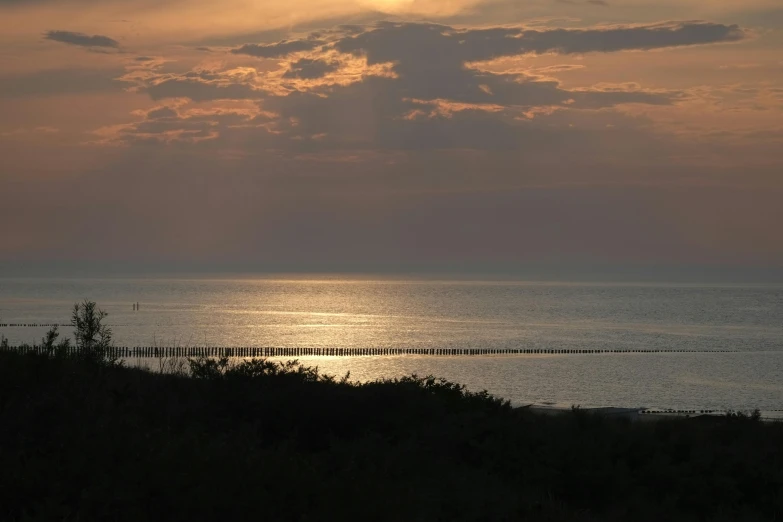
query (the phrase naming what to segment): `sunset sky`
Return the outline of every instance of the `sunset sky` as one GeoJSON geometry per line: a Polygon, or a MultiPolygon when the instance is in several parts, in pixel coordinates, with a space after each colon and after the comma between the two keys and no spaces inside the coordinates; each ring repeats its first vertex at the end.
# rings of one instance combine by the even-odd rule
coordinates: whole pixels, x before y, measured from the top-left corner
{"type": "Polygon", "coordinates": [[[9,264],[70,262],[193,265],[266,269],[414,266],[514,267],[533,263],[783,266],[783,4],[778,0],[336,0],[155,0],[0,0],[0,262],[9,264]]]}

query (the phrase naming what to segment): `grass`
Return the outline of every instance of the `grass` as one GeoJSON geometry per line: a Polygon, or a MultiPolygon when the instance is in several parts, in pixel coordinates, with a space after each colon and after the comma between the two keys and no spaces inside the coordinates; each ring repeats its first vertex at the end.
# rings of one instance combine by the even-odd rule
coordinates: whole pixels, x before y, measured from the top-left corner
{"type": "Polygon", "coordinates": [[[401,521],[465,520],[694,521],[779,520],[783,515],[783,426],[739,414],[708,423],[682,419],[637,423],[600,417],[576,410],[564,416],[538,416],[483,393],[469,393],[459,385],[430,377],[411,377],[360,384],[319,374],[315,368],[258,360],[232,365],[226,360],[191,360],[189,372],[153,373],[91,358],[0,352],[0,521],[267,520],[378,520],[401,521]]]}

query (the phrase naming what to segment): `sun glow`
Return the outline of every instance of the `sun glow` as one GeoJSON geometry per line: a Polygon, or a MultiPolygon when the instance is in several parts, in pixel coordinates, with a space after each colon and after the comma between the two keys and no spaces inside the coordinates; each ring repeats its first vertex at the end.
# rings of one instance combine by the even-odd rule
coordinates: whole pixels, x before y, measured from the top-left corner
{"type": "Polygon", "coordinates": [[[453,2],[438,2],[415,0],[359,0],[359,6],[364,9],[369,9],[389,13],[405,13],[428,14],[432,15],[446,12],[451,13],[459,10],[464,6],[455,6],[453,2]]]}
{"type": "Polygon", "coordinates": [[[360,0],[360,5],[364,8],[374,9],[386,12],[390,12],[409,11],[414,4],[414,0],[360,0]]]}

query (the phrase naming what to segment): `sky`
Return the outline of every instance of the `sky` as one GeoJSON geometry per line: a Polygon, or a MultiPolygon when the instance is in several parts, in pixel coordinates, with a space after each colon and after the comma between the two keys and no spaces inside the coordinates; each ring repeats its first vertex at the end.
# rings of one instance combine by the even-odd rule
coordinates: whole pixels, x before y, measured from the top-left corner
{"type": "Polygon", "coordinates": [[[731,266],[751,270],[783,266],[783,11],[780,0],[288,0],[0,0],[0,262],[7,266],[43,265],[237,267],[244,270],[299,269],[480,268],[559,265],[731,266]]]}

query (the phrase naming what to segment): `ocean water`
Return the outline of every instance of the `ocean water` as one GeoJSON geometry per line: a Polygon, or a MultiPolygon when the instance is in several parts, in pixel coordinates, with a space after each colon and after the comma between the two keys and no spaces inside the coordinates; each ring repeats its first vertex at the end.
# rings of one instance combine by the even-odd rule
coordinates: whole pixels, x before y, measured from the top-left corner
{"type": "MultiPolygon", "coordinates": [[[[203,278],[0,278],[0,323],[68,323],[72,304],[88,297],[108,312],[116,343],[122,346],[218,346],[587,349],[689,350],[697,353],[651,353],[583,355],[523,355],[442,358],[421,356],[301,358],[303,362],[340,376],[350,370],[353,379],[364,380],[417,373],[441,376],[509,399],[516,404],[623,406],[681,409],[783,410],[783,286],[557,283],[486,280],[441,280],[297,275],[289,277],[203,278]]],[[[47,328],[0,327],[0,333],[12,344],[38,341],[47,328]]]]}

